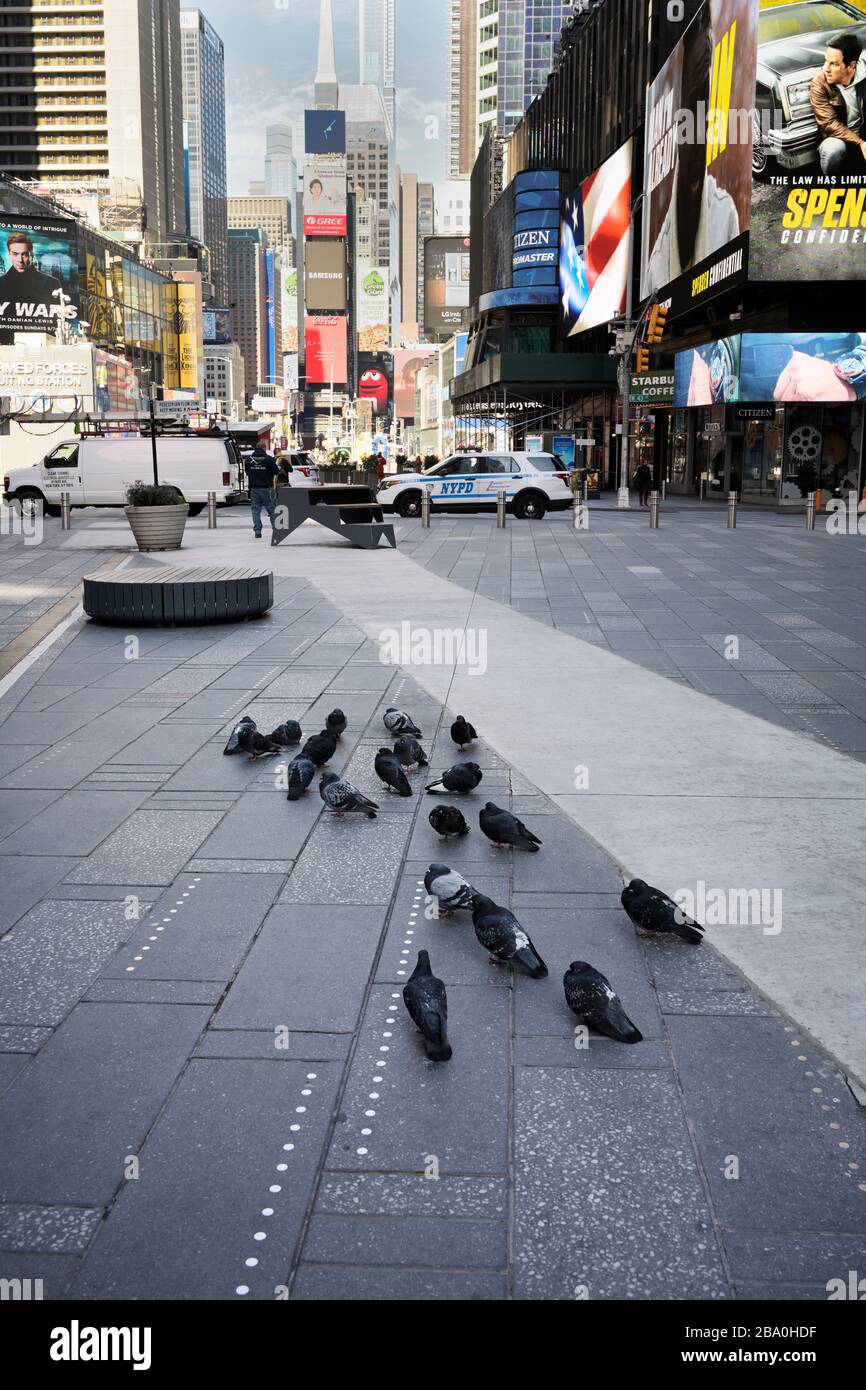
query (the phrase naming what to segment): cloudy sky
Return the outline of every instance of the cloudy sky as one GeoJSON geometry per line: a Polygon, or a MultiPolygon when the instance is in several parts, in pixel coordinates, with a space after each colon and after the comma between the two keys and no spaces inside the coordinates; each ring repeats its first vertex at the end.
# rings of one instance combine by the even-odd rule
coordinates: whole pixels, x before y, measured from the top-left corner
{"type": "MultiPolygon", "coordinates": [[[[201,0],[199,7],[225,42],[229,194],[246,194],[250,180],[263,177],[265,125],[286,120],[295,127],[295,152],[303,149],[303,110],[311,104],[318,45],[320,0],[201,0]]],[[[447,63],[448,43],[447,0],[396,0],[397,22],[398,156],[402,168],[434,181],[447,175],[447,63]]],[[[359,82],[357,0],[333,0],[338,78],[347,83],[359,82]]]]}

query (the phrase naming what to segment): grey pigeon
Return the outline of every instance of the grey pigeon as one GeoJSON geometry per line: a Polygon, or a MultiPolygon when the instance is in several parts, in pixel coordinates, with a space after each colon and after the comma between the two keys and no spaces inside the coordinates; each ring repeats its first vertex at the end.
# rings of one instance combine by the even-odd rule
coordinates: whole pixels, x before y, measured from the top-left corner
{"type": "Polygon", "coordinates": [[[473,922],[477,939],[495,961],[506,963],[518,962],[532,978],[540,979],[547,976],[548,969],[531,942],[530,938],[510,911],[481,894],[476,894],[473,910],[473,922]]]}
{"type": "Polygon", "coordinates": [[[376,819],[378,804],[366,797],[348,780],[340,778],[334,772],[324,772],[320,778],[319,789],[321,798],[331,811],[338,816],[355,812],[364,814],[370,819],[376,819]]]}
{"type": "Polygon", "coordinates": [[[339,739],[347,726],[347,720],[343,711],[336,707],[327,717],[326,722],[326,729],[339,739]]]}
{"type": "Polygon", "coordinates": [[[405,735],[396,741],[393,752],[403,766],[408,768],[428,765],[428,760],[419,742],[410,735],[405,735]]]}
{"type": "Polygon", "coordinates": [[[314,779],[316,769],[314,763],[308,758],[301,754],[292,759],[287,768],[288,780],[287,800],[292,801],[297,801],[304,795],[314,779]]]}
{"type": "Polygon", "coordinates": [[[469,833],[469,827],[461,811],[457,807],[444,805],[433,807],[428,819],[431,826],[437,834],[446,839],[453,835],[464,836],[469,833]]]}
{"type": "Polygon", "coordinates": [[[409,734],[417,738],[422,738],[422,732],[407,713],[394,707],[389,707],[382,718],[388,732],[396,738],[404,734],[409,734]]]}
{"type": "Polygon", "coordinates": [[[376,773],[387,788],[404,797],[412,797],[412,788],[399,761],[391,749],[387,748],[379,748],[374,764],[376,773]]]}
{"type": "Polygon", "coordinates": [[[586,962],[576,961],[571,963],[563,978],[566,1000],[569,1007],[580,1020],[612,1039],[626,1043],[637,1043],[643,1040],[642,1035],[627,1016],[618,997],[606,977],[586,962]]]}
{"type": "Polygon", "coordinates": [[[513,814],[489,801],[480,812],[479,821],[481,830],[495,846],[509,845],[536,854],[543,841],[536,836],[513,814]]]}
{"type": "Polygon", "coordinates": [[[461,715],[452,723],[450,732],[452,740],[462,749],[477,739],[477,733],[474,727],[461,715]]]}
{"type": "Polygon", "coordinates": [[[421,949],[414,972],[402,991],[406,1009],[423,1036],[427,1058],[432,1061],[449,1061],[453,1053],[447,1038],[447,998],[445,984],[433,975],[428,953],[421,949]]]}
{"type": "Polygon", "coordinates": [[[457,871],[444,864],[434,862],[429,867],[424,879],[424,885],[428,893],[439,901],[439,916],[448,916],[452,912],[461,910],[472,911],[477,890],[457,871]]]}
{"type": "Polygon", "coordinates": [[[303,755],[309,757],[317,767],[325,766],[335,754],[337,745],[337,737],[326,730],[322,730],[320,734],[311,736],[307,741],[302,751],[303,755]]]}
{"type": "Polygon", "coordinates": [[[477,764],[467,762],[454,765],[449,769],[437,780],[427,785],[426,790],[432,794],[439,793],[445,791],[462,794],[470,793],[482,781],[482,773],[477,764]]]}
{"type": "Polygon", "coordinates": [[[297,745],[301,742],[302,734],[301,726],[297,721],[289,720],[277,727],[269,736],[270,741],[282,747],[297,745]]]}
{"type": "Polygon", "coordinates": [[[634,879],[624,889],[621,896],[622,904],[633,923],[641,929],[654,934],[674,935],[691,944],[699,944],[703,939],[704,927],[684,914],[681,908],[660,890],[652,888],[642,880],[634,879]]]}
{"type": "Polygon", "coordinates": [[[224,755],[233,755],[241,751],[241,737],[246,733],[257,729],[255,722],[248,716],[244,716],[233,729],[224,750],[224,755]]]}
{"type": "Polygon", "coordinates": [[[239,735],[239,747],[248,754],[249,761],[254,762],[261,758],[275,756],[281,752],[281,746],[273,742],[270,737],[260,734],[253,724],[242,729],[239,735]]]}

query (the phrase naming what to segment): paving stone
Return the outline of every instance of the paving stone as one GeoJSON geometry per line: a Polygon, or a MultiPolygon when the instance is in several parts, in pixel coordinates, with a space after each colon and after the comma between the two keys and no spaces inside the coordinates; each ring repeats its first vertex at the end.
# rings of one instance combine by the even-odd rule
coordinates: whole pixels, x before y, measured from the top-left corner
{"type": "Polygon", "coordinates": [[[784,1303],[806,1301],[827,1301],[827,1291],[824,1285],[763,1284],[746,1281],[737,1281],[735,1285],[737,1299],[748,1301],[771,1301],[784,1303]]]}
{"type": "Polygon", "coordinates": [[[127,1182],[92,1248],[72,1291],[74,1299],[236,1299],[239,1286],[249,1288],[249,1298],[274,1301],[276,1287],[285,1283],[336,1095],[339,1067],[326,1062],[309,1069],[303,1061],[276,1067],[260,1061],[197,1060],[190,1064],[140,1154],[140,1181],[127,1182]],[[295,1105],[306,1089],[304,1117],[295,1117],[295,1105]]]}
{"type": "Polygon", "coordinates": [[[0,1054],[31,1054],[37,1052],[52,1034],[52,1030],[48,1028],[12,1026],[0,1026],[0,1054]]]}
{"type": "Polygon", "coordinates": [[[70,857],[18,856],[15,861],[15,873],[4,875],[3,891],[0,895],[0,936],[35,904],[61,879],[75,867],[77,860],[70,857]]]}
{"type": "Polygon", "coordinates": [[[99,883],[170,884],[185,863],[197,851],[222,817],[216,812],[179,812],[140,810],[132,815],[121,828],[114,832],[88,860],[69,875],[69,881],[76,883],[99,883]]]}
{"type": "MultiPolygon", "coordinates": [[[[271,860],[278,856],[281,860],[294,861],[302,851],[321,812],[323,805],[317,789],[318,778],[303,798],[295,803],[288,803],[285,791],[269,788],[270,796],[266,802],[260,796],[244,795],[228,812],[198,850],[198,859],[232,859],[244,864],[258,859],[271,860]]],[[[272,778],[276,773],[277,759],[267,765],[266,777],[272,778]]]]}
{"type": "Polygon", "coordinates": [[[387,690],[397,673],[396,668],[377,663],[360,663],[352,662],[328,682],[327,688],[328,692],[334,691],[369,692],[381,692],[387,690]]]}
{"type": "MultiPolygon", "coordinates": [[[[40,755],[49,750],[49,745],[42,744],[16,745],[2,744],[0,748],[0,777],[4,778],[27,762],[37,759],[40,755]]],[[[1,787],[6,783],[0,783],[1,787]]]]}
{"type": "Polygon", "coordinates": [[[56,793],[24,791],[14,794],[21,797],[49,797],[53,800],[48,807],[30,819],[22,828],[0,840],[0,856],[30,853],[34,855],[44,854],[87,855],[147,799],[149,792],[75,790],[56,797],[56,793]]]}
{"type": "Polygon", "coordinates": [[[76,1206],[31,1206],[0,1203],[0,1251],[21,1252],[49,1252],[59,1254],[79,1254],[85,1251],[103,1216],[102,1209],[91,1210],[76,1206]]]}
{"type": "Polygon", "coordinates": [[[314,1061],[340,1060],[347,1055],[351,1042],[351,1034],[293,1031],[287,1035],[281,1031],[278,1037],[275,1031],[223,1029],[219,1027],[219,1016],[209,1031],[202,1035],[197,1046],[195,1056],[207,1058],[244,1058],[273,1061],[297,1060],[314,1061]]]}
{"type": "Polygon", "coordinates": [[[3,783],[3,788],[50,789],[72,789],[106,761],[108,754],[100,742],[82,741],[77,738],[65,740],[50,749],[44,750],[6,777],[3,783]]]}
{"type": "Polygon", "coordinates": [[[374,821],[358,816],[339,818],[330,816],[317,824],[280,898],[281,903],[384,904],[389,902],[410,831],[409,809],[414,803],[406,799],[407,816],[384,816],[374,821]]]}
{"type": "Polygon", "coordinates": [[[0,743],[25,744],[51,744],[71,734],[88,723],[89,717],[86,713],[21,713],[12,713],[0,726],[0,743]]]}
{"type": "Polygon", "coordinates": [[[172,1004],[184,1005],[203,1004],[215,1005],[225,991],[225,982],[220,980],[214,981],[152,980],[129,974],[122,978],[102,977],[96,980],[88,987],[85,997],[88,1003],[172,1004]]]}
{"type": "Polygon", "coordinates": [[[514,1037],[514,1059],[516,1065],[528,1067],[570,1067],[576,1069],[629,1069],[633,1068],[670,1069],[672,1064],[670,1055],[664,1040],[645,1038],[641,1044],[624,1045],[591,1031],[586,1039],[588,1046],[575,1047],[575,1034],[563,1032],[557,1036],[552,1033],[514,1037]]]}
{"type": "Polygon", "coordinates": [[[0,1093],[7,1089],[13,1082],[27,1064],[29,1059],[27,1055],[22,1053],[4,1052],[0,1049],[0,1093]]]}
{"type": "MultiPolygon", "coordinates": [[[[471,1177],[429,1178],[422,1172],[410,1174],[333,1174],[326,1171],[320,1183],[316,1199],[316,1215],[454,1217],[493,1220],[505,1218],[508,1213],[508,1190],[506,1180],[498,1177],[480,1178],[471,1177]]],[[[411,1264],[412,1260],[399,1261],[411,1264]]]]}
{"type": "Polygon", "coordinates": [[[724,1238],[727,1257],[735,1280],[740,1284],[743,1280],[768,1284],[776,1282],[795,1283],[805,1282],[819,1284],[826,1290],[828,1280],[842,1278],[847,1286],[849,1270],[862,1270],[863,1254],[863,1233],[820,1233],[788,1231],[781,1235],[772,1232],[765,1234],[759,1231],[727,1231],[724,1238]]]}
{"type": "Polygon", "coordinates": [[[185,762],[213,736],[213,723],[205,723],[195,726],[188,722],[181,726],[160,724],[129,744],[108,763],[106,771],[117,765],[136,765],[175,769],[185,762]]]}
{"type": "Polygon", "coordinates": [[[774,673],[753,672],[747,674],[748,681],[757,688],[761,694],[786,707],[806,708],[831,712],[841,712],[840,708],[834,700],[802,677],[793,673],[778,674],[774,673]]]}
{"type": "Polygon", "coordinates": [[[0,1252],[0,1279],[30,1281],[29,1284],[22,1282],[22,1299],[25,1291],[29,1291],[29,1297],[34,1300],[56,1301],[62,1298],[80,1266],[80,1258],[69,1255],[0,1252]]]}
{"type": "Polygon", "coordinates": [[[0,1155],[0,1199],[7,1202],[100,1207],[106,1205],[123,1180],[124,1155],[135,1152],[156,1116],[207,1017],[207,1008],[97,1004],[79,1004],[33,1061],[16,1084],[0,1098],[0,1129],[6,1136],[0,1155]]]}
{"type": "Polygon", "coordinates": [[[623,881],[621,871],[612,859],[589,840],[573,823],[560,816],[547,818],[533,827],[543,842],[543,848],[536,854],[514,853],[513,878],[515,892],[526,892],[538,889],[546,891],[584,891],[621,893],[623,881]]]}
{"type": "Polygon", "coordinates": [[[406,1214],[397,1217],[379,1216],[372,1218],[327,1214],[314,1214],[308,1227],[301,1257],[308,1263],[339,1265],[354,1264],[446,1268],[503,1270],[506,1264],[506,1226],[504,1221],[416,1217],[406,1214]]]}
{"type": "MultiPolygon", "coordinates": [[[[490,966],[487,954],[476,940],[471,914],[463,911],[441,919],[426,917],[427,894],[423,886],[423,874],[407,875],[401,880],[377,969],[377,980],[399,982],[402,987],[415,965],[418,949],[428,949],[434,972],[449,984],[471,984],[505,986],[510,984],[509,971],[490,966]]],[[[508,900],[508,879],[505,873],[494,877],[473,875],[470,881],[476,889],[500,902],[508,900]]]]}
{"type": "Polygon", "coordinates": [[[294,1301],[418,1301],[429,1302],[450,1301],[501,1301],[508,1297],[505,1276],[480,1272],[471,1274],[403,1269],[384,1272],[380,1267],[355,1267],[344,1269],[322,1268],[311,1265],[301,1265],[292,1286],[290,1298],[294,1301]]]}

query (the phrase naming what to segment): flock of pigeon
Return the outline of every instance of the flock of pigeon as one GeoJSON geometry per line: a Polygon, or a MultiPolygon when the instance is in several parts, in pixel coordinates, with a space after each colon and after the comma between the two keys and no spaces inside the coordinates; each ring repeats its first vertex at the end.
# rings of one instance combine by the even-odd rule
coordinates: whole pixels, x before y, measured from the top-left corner
{"type": "MultiPolygon", "coordinates": [[[[462,910],[471,913],[476,937],[493,963],[519,967],[535,980],[548,976],[548,969],[529,937],[511,911],[478,892],[460,873],[441,862],[429,866],[424,882],[428,894],[437,900],[440,918],[462,910]]],[[[319,734],[311,735],[288,765],[288,801],[297,801],[306,793],[320,769],[319,794],[326,807],[337,816],[356,813],[375,820],[380,807],[344,777],[326,769],[348,724],[344,712],[334,709],[319,734]]],[[[643,1036],[628,1017],[619,998],[606,977],[584,960],[571,963],[563,979],[566,1003],[582,1023],[619,1042],[639,1043],[643,1036]]],[[[423,1036],[427,1059],[446,1062],[453,1055],[447,1034],[447,996],[445,983],[433,974],[428,952],[421,949],[414,972],[402,991],[406,1009],[423,1036]]],[[[389,706],[382,720],[395,745],[377,750],[374,768],[387,793],[410,798],[414,792],[406,772],[430,765],[419,741],[424,736],[407,712],[389,706]]],[[[673,935],[695,946],[703,939],[704,928],[684,915],[673,899],[639,879],[630,881],[620,896],[627,915],[640,930],[656,935],[673,935]]],[[[299,745],[304,735],[297,721],[287,721],[269,734],[262,734],[248,715],[232,729],[224,754],[246,753],[250,761],[281,755],[285,748],[299,745]]],[[[479,828],[497,849],[507,846],[537,854],[543,842],[511,813],[488,801],[479,814],[479,828]]],[[[424,788],[430,794],[470,795],[482,781],[483,773],[475,762],[458,762],[424,788]]],[[[469,834],[469,827],[459,807],[439,804],[429,814],[430,825],[444,839],[469,834]]],[[[451,737],[461,752],[478,738],[475,728],[460,715],[451,726],[451,737]]]]}

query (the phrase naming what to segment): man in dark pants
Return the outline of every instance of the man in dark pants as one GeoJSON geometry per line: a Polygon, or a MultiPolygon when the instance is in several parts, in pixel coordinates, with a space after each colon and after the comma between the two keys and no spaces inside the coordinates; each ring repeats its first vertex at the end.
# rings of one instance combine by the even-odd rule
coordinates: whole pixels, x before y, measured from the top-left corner
{"type": "Polygon", "coordinates": [[[653,475],[651,470],[646,463],[641,463],[637,469],[634,476],[633,481],[634,486],[639,490],[639,505],[642,507],[648,504],[649,495],[653,485],[653,475]]]}
{"type": "Polygon", "coordinates": [[[262,538],[262,512],[263,508],[267,511],[273,533],[275,522],[277,502],[274,481],[280,471],[273,457],[259,444],[248,458],[246,464],[246,476],[250,494],[255,539],[262,538]]]}

